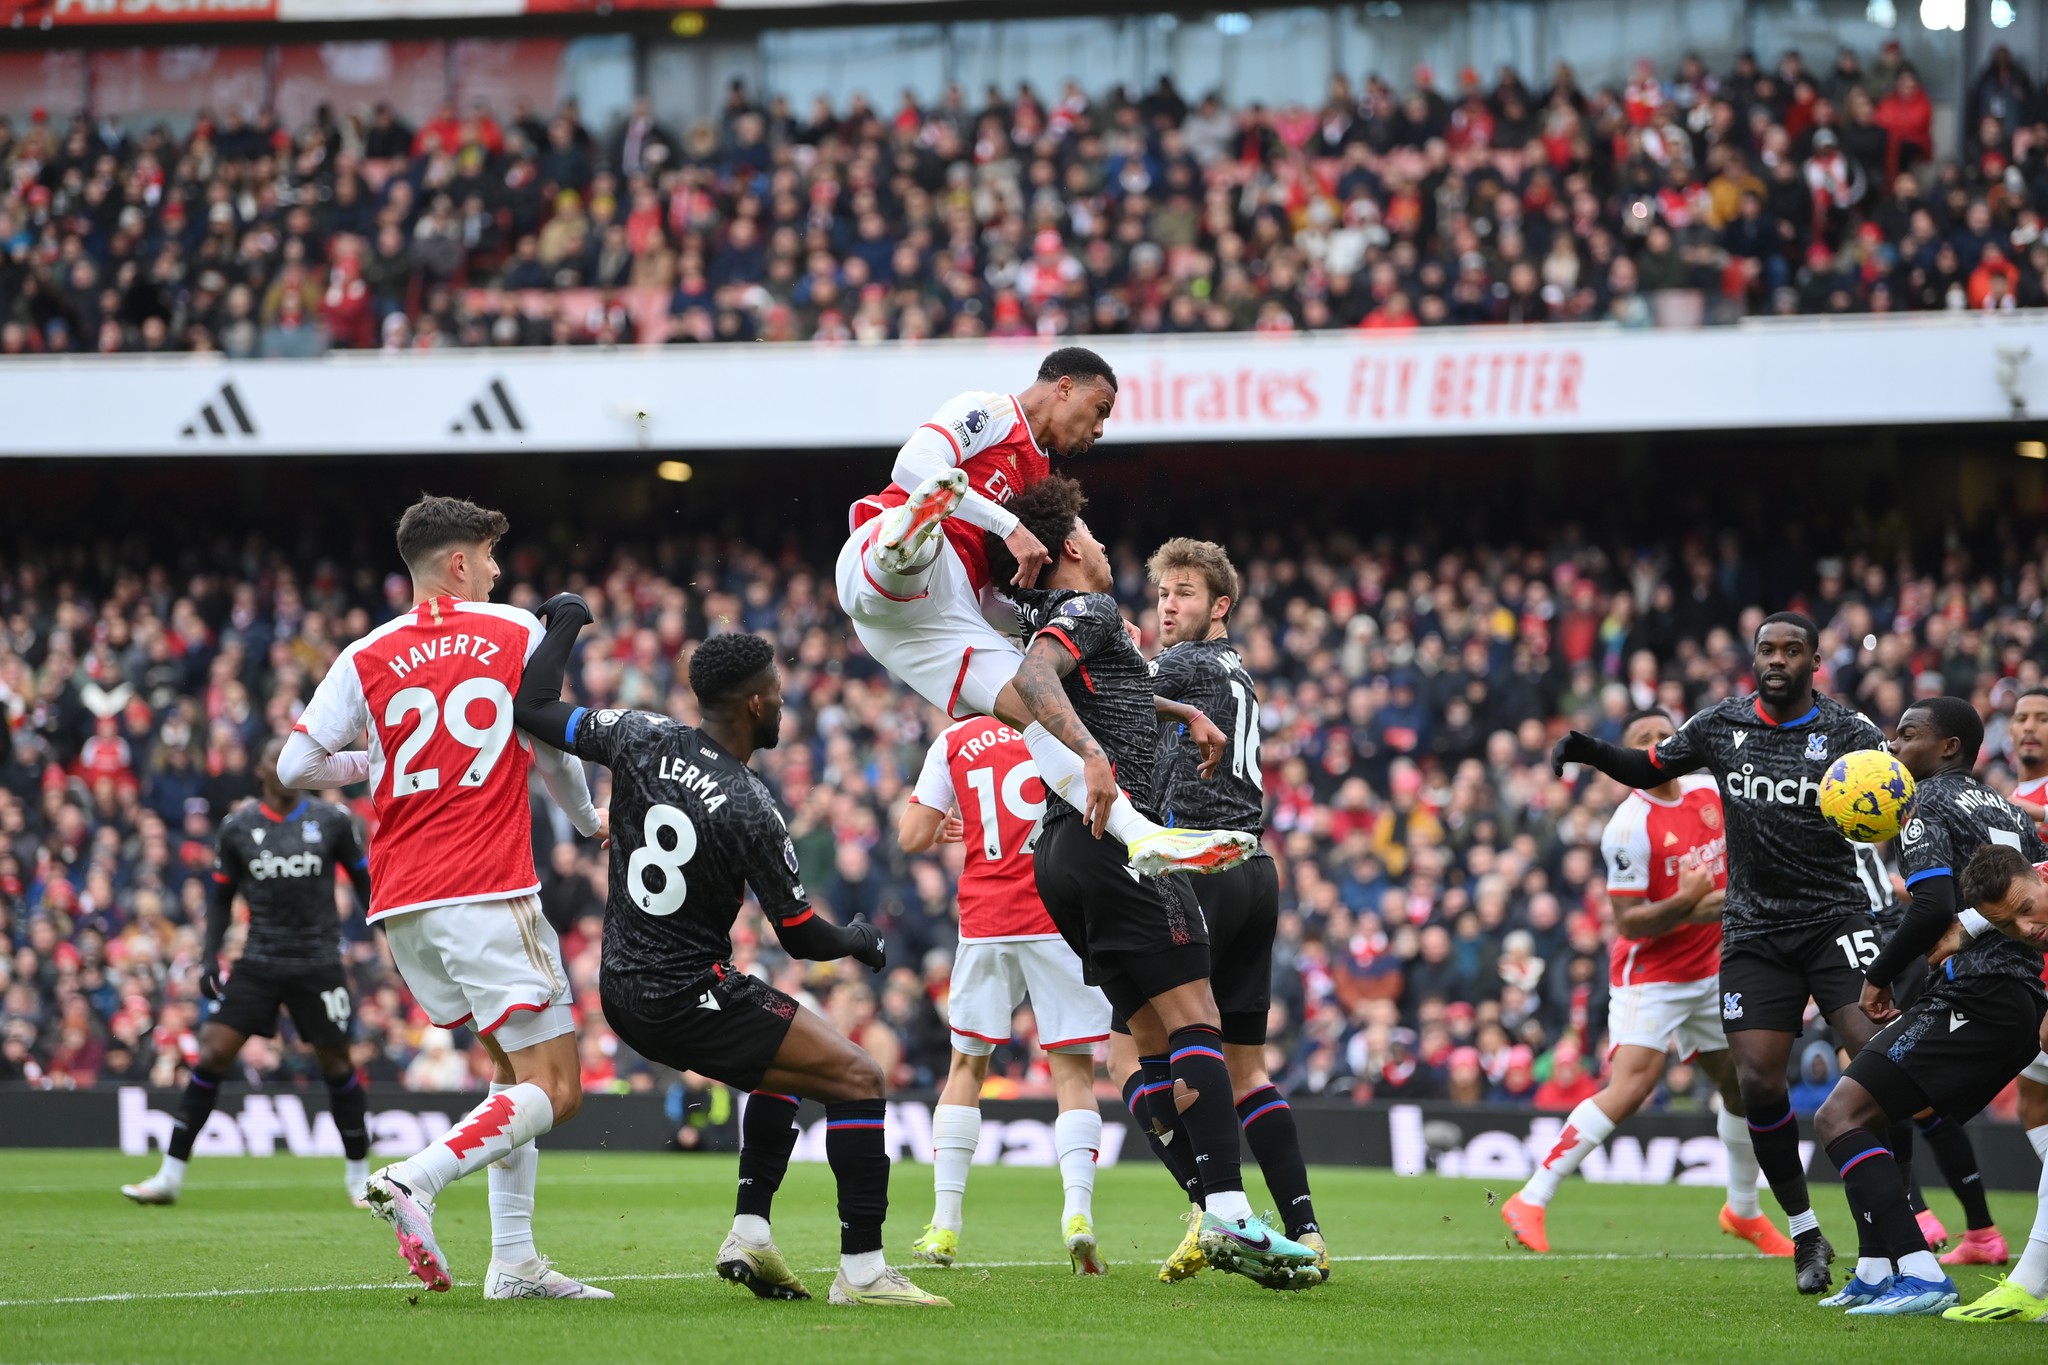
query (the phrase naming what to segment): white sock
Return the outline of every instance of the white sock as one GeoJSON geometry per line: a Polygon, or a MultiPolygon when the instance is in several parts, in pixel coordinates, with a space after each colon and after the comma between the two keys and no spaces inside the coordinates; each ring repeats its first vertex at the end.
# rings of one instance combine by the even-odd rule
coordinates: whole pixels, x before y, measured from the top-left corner
{"type": "Polygon", "coordinates": [[[1869,1285],[1881,1284],[1893,1275],[1893,1263],[1886,1257],[1858,1257],[1854,1273],[1854,1277],[1869,1285]]]}
{"type": "Polygon", "coordinates": [[[1099,1110],[1092,1107],[1058,1113],[1054,1126],[1054,1142],[1062,1175],[1065,1199],[1062,1222],[1078,1214],[1092,1216],[1092,1197],[1095,1179],[1096,1157],[1100,1147],[1103,1121],[1099,1110]]]}
{"type": "Polygon", "coordinates": [[[1920,1251],[1908,1254],[1897,1262],[1899,1274],[1938,1283],[1946,1279],[1947,1275],[1931,1251],[1920,1251]]]}
{"type": "Polygon", "coordinates": [[[970,1166],[977,1148],[982,1116],[977,1106],[941,1104],[934,1107],[932,1117],[935,1204],[932,1222],[937,1227],[959,1232],[963,1224],[963,1202],[970,1166]]]}
{"type": "Polygon", "coordinates": [[[772,1239],[770,1222],[767,1218],[757,1215],[735,1214],[731,1232],[742,1241],[758,1246],[768,1244],[772,1239]]]}
{"type": "Polygon", "coordinates": [[[1810,1208],[1797,1213],[1788,1215],[1788,1234],[1795,1239],[1805,1233],[1818,1231],[1819,1227],[1817,1216],[1810,1208]]]}
{"type": "Polygon", "coordinates": [[[2008,1277],[2029,1293],[2037,1297],[2048,1297],[2048,1125],[2027,1129],[2026,1136],[2043,1163],[2043,1170],[2038,1186],[2036,1217],[2027,1242],[2017,1265],[2008,1277]]]}
{"type": "Polygon", "coordinates": [[[1761,1210],[1758,1190],[1760,1171],[1746,1119],[1722,1108],[1717,1117],[1717,1131],[1727,1153],[1727,1202],[1733,1213],[1739,1218],[1752,1218],[1760,1215],[1761,1210]]]}
{"type": "Polygon", "coordinates": [[[1577,1169],[1585,1155],[1605,1141],[1614,1131],[1615,1123],[1590,1099],[1580,1103],[1569,1115],[1556,1143],[1521,1190],[1521,1199],[1539,1208],[1546,1207],[1556,1193],[1563,1178],[1577,1169]]]}
{"type": "Polygon", "coordinates": [[[173,1157],[166,1154],[162,1159],[162,1164],[158,1174],[161,1180],[174,1192],[180,1191],[188,1164],[186,1160],[173,1157]]]}
{"type": "Polygon", "coordinates": [[[841,1255],[841,1272],[850,1284],[857,1286],[871,1285],[887,1267],[884,1252],[880,1249],[867,1252],[841,1255]]]}
{"type": "Polygon", "coordinates": [[[397,1165],[392,1174],[430,1201],[446,1186],[506,1156],[510,1151],[537,1138],[552,1128],[553,1113],[551,1100],[543,1089],[531,1083],[519,1083],[492,1095],[423,1151],[397,1165]]]}
{"type": "MultiPolygon", "coordinates": [[[[1086,809],[1085,767],[1082,758],[1034,720],[1022,734],[1043,781],[1076,809],[1086,809]]],[[[1107,833],[1127,845],[1164,828],[1138,811],[1120,790],[1106,822],[1107,833]]]]}
{"type": "Polygon", "coordinates": [[[344,1178],[345,1188],[353,1194],[359,1192],[366,1183],[369,1173],[369,1163],[367,1158],[357,1159],[344,1158],[344,1178]]]}
{"type": "MultiPolygon", "coordinates": [[[[493,1258],[508,1265],[524,1264],[538,1255],[532,1236],[532,1220],[537,1182],[538,1149],[533,1142],[520,1145],[489,1166],[487,1176],[489,1206],[491,1217],[493,1258]]],[[[490,1088],[492,1095],[504,1093],[511,1088],[493,1082],[490,1088]]]]}
{"type": "Polygon", "coordinates": [[[1242,1190],[1208,1193],[1205,1199],[1206,1211],[1227,1222],[1238,1222],[1251,1218],[1253,1214],[1247,1198],[1242,1190]]]}

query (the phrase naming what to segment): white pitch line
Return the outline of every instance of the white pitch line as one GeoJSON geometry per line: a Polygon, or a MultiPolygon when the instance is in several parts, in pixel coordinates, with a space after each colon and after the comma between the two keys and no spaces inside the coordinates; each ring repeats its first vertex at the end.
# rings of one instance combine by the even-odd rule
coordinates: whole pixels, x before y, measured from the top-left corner
{"type": "MultiPolygon", "coordinates": [[[[1430,1263],[1517,1263],[1536,1265],[1562,1261],[1591,1262],[1675,1261],[1694,1262],[1760,1260],[1761,1255],[1738,1253],[1553,1253],[1537,1256],[1526,1252],[1503,1254],[1428,1253],[1332,1256],[1332,1262],[1372,1264],[1430,1263]]],[[[132,1292],[30,1299],[0,1300],[0,1308],[32,1307],[204,1299],[404,1289],[418,1290],[420,1286],[404,1280],[366,1283],[152,1292],[132,1292]]],[[[704,1280],[712,1278],[712,1272],[671,1272],[583,1276],[586,1281],[597,1284],[704,1280]]],[[[1029,1260],[990,1262],[957,1262],[954,1269],[1050,1268],[1069,1265],[1067,1260],[1029,1260]]],[[[804,1273],[825,1274],[836,1272],[838,1266],[808,1267],[804,1273]]],[[[477,1287],[477,1282],[456,1282],[458,1287],[477,1287]]]]}

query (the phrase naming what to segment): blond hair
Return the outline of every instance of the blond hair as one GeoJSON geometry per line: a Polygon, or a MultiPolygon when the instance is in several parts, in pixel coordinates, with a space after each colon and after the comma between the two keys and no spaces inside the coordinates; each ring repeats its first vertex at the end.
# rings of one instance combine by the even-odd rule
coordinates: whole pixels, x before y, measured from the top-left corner
{"type": "Polygon", "coordinates": [[[1227,553],[1218,543],[1177,536],[1157,549],[1147,562],[1148,577],[1156,587],[1167,574],[1178,571],[1190,571],[1204,580],[1212,598],[1227,597],[1233,611],[1239,600],[1240,579],[1227,553]]]}

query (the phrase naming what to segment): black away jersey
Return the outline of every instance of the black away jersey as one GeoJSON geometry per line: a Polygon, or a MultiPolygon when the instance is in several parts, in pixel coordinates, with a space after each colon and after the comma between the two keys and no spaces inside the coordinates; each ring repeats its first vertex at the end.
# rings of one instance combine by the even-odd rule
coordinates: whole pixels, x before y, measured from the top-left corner
{"type": "Polygon", "coordinates": [[[1170,826],[1237,831],[1261,836],[1264,826],[1264,798],[1260,760],[1259,708],[1254,685],[1234,645],[1227,638],[1183,642],[1162,652],[1152,661],[1155,694],[1196,706],[1220,728],[1227,739],[1227,751],[1214,777],[1204,780],[1199,773],[1200,751],[1183,724],[1169,720],[1159,723],[1155,779],[1162,820],[1170,826]]]}
{"type": "MultiPolygon", "coordinates": [[[[1063,679],[1065,691],[1077,715],[1114,767],[1117,783],[1140,811],[1155,819],[1160,815],[1154,772],[1157,721],[1151,670],[1128,634],[1114,599],[1104,594],[1057,591],[1022,590],[1015,593],[1020,615],[1034,640],[1041,635],[1052,637],[1075,656],[1078,666],[1063,679]]],[[[1072,817],[1078,813],[1048,786],[1046,822],[1072,817]]]]}
{"type": "Polygon", "coordinates": [[[216,882],[245,899],[250,917],[241,961],[297,970],[338,964],[341,935],[335,899],[336,872],[365,866],[366,855],[361,834],[352,815],[340,805],[308,797],[282,816],[259,803],[247,804],[224,819],[218,836],[214,873],[216,882]]]}
{"type": "MultiPolygon", "coordinates": [[[[2004,844],[2021,852],[2031,864],[2048,861],[2048,850],[2030,818],[2000,795],[1966,773],[1937,773],[1917,785],[1914,801],[1899,839],[1899,859],[1909,889],[1921,880],[1943,876],[1959,878],[1964,864],[1986,842],[2004,844]]],[[[1975,976],[2011,976],[2040,987],[2042,956],[2038,950],[1998,932],[1989,932],[1953,956],[1929,986],[1938,989],[1941,976],[1954,982],[1975,976]]]]}

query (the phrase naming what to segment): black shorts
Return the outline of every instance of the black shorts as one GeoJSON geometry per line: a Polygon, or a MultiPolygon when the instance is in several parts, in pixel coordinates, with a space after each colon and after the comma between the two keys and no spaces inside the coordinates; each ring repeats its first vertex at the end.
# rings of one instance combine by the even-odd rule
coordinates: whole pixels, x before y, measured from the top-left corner
{"type": "Polygon", "coordinates": [[[1894,1120],[1903,1120],[1930,1107],[1954,1122],[1964,1122],[1975,1115],[2040,1054],[2039,1028],[2048,1004],[2037,986],[2016,978],[1982,975],[1951,983],[1939,977],[1917,1003],[1877,1034],[1852,1060],[1845,1074],[1863,1086],[1894,1120]]]}
{"type": "Polygon", "coordinates": [[[1256,857],[1220,873],[1187,878],[1207,920],[1211,942],[1211,984],[1221,1017],[1221,1035],[1226,1044],[1260,1045],[1265,1042],[1271,994],[1273,948],[1279,907],[1278,867],[1270,857],[1256,857]]]}
{"type": "Polygon", "coordinates": [[[346,1047],[351,1037],[352,1003],[344,970],[339,962],[319,967],[294,969],[244,961],[236,965],[224,984],[224,997],[205,1022],[221,1024],[244,1035],[271,1037],[276,1035],[279,1009],[289,1010],[294,1028],[304,1042],[316,1048],[346,1047]]]}
{"type": "Polygon", "coordinates": [[[1135,878],[1128,868],[1125,847],[1113,837],[1093,838],[1081,819],[1070,817],[1055,821],[1045,829],[1033,857],[1039,895],[1063,938],[1082,960],[1086,982],[1102,990],[1118,1014],[1128,1018],[1152,999],[1188,982],[1206,979],[1210,973],[1210,940],[1202,909],[1183,876],[1135,878]]]}
{"type": "Polygon", "coordinates": [[[1864,969],[1878,953],[1879,930],[1867,913],[1852,913],[1833,923],[1778,930],[1723,946],[1719,973],[1724,1032],[1760,1029],[1799,1035],[1808,999],[1812,998],[1824,1017],[1859,1001],[1864,983],[1864,969]]]}
{"type": "Polygon", "coordinates": [[[798,1002],[767,984],[728,965],[716,966],[680,994],[653,1008],[643,1001],[626,1006],[600,987],[604,1016],[618,1037],[641,1056],[679,1071],[691,1071],[743,1090],[755,1090],[779,1053],[796,1015],[798,1002]]]}

